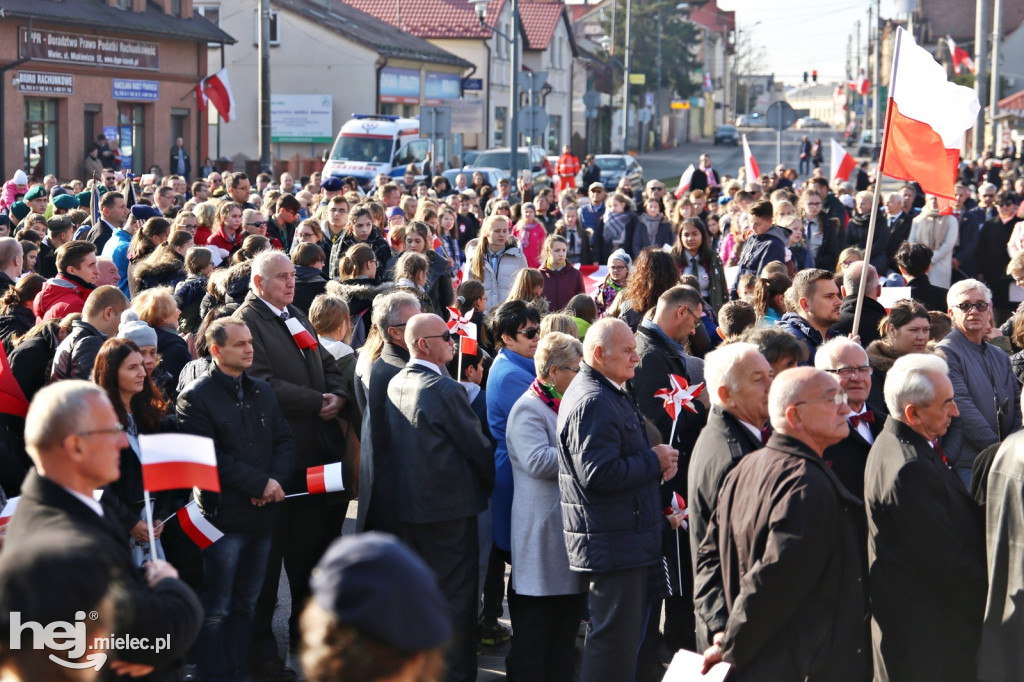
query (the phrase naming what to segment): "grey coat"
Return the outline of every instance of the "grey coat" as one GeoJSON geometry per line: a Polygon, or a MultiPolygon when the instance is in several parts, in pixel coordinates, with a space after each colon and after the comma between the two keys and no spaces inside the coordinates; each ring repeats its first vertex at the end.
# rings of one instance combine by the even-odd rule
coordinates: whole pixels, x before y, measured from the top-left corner
{"type": "Polygon", "coordinates": [[[514,482],[511,523],[512,585],[518,594],[533,596],[550,596],[582,593],[587,589],[581,574],[571,572],[563,531],[558,480],[557,413],[542,401],[532,390],[528,389],[517,401],[510,412],[506,438],[514,482]]]}
{"type": "Polygon", "coordinates": [[[1020,390],[1021,386],[1014,376],[1009,358],[1002,350],[984,341],[979,345],[972,342],[955,327],[937,346],[948,365],[955,398],[960,417],[954,419],[943,441],[944,450],[956,469],[971,470],[975,457],[988,446],[1007,437],[1021,427],[1020,390]]]}
{"type": "Polygon", "coordinates": [[[981,638],[978,677],[986,682],[1008,682],[1024,679],[1024,615],[1020,608],[1020,595],[1024,587],[1024,554],[1021,550],[1022,541],[1020,519],[1024,518],[1024,435],[1018,432],[1005,441],[998,450],[989,473],[986,511],[986,535],[988,578],[989,587],[981,638]]]}

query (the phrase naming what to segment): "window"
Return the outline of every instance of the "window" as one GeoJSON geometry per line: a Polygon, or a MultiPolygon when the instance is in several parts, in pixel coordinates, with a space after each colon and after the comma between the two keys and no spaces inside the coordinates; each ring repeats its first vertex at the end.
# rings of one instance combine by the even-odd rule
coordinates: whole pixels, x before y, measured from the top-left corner
{"type": "Polygon", "coordinates": [[[146,104],[119,104],[119,114],[118,119],[121,147],[122,167],[127,170],[131,170],[138,175],[150,171],[146,166],[145,149],[145,120],[146,104]]]}
{"type": "Polygon", "coordinates": [[[25,98],[24,147],[24,162],[27,173],[41,177],[47,174],[57,174],[57,99],[25,98]]]}
{"type": "MultiPolygon", "coordinates": [[[[275,11],[270,11],[268,44],[272,46],[276,46],[280,44],[279,33],[279,13],[275,11]]],[[[260,18],[258,10],[254,10],[253,14],[254,18],[254,22],[253,45],[259,45],[259,32],[260,18]]]]}
{"type": "MultiPolygon", "coordinates": [[[[219,27],[220,17],[220,5],[195,5],[194,10],[195,14],[201,15],[209,22],[219,27]]],[[[220,43],[208,43],[208,47],[220,47],[220,43]]]]}
{"type": "Polygon", "coordinates": [[[502,146],[507,144],[506,139],[506,129],[507,107],[495,107],[494,112],[493,128],[494,130],[493,146],[502,146]]]}
{"type": "Polygon", "coordinates": [[[561,131],[561,115],[550,115],[549,118],[547,133],[547,148],[552,154],[557,153],[560,149],[560,142],[559,138],[561,131]]]}
{"type": "Polygon", "coordinates": [[[99,132],[98,125],[100,121],[101,105],[97,104],[85,104],[83,113],[84,133],[84,138],[86,149],[95,141],[99,132]]]}

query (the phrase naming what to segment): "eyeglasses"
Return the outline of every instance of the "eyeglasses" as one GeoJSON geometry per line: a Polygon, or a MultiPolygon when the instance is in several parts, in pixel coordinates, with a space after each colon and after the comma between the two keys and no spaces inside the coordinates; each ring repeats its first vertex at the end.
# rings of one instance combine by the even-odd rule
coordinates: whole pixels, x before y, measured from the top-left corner
{"type": "Polygon", "coordinates": [[[580,370],[579,368],[574,368],[566,366],[556,366],[559,367],[557,368],[562,370],[571,372],[575,374],[578,374],[580,370]]]}
{"type": "Polygon", "coordinates": [[[117,437],[125,432],[125,427],[119,423],[115,427],[108,429],[98,429],[75,433],[75,435],[82,437],[94,435],[104,435],[117,437]]]}
{"type": "Polygon", "coordinates": [[[262,222],[246,223],[246,226],[255,227],[259,227],[267,225],[266,221],[260,221],[262,222]]]}
{"type": "Polygon", "coordinates": [[[536,338],[540,333],[540,329],[537,327],[528,327],[522,330],[518,330],[515,332],[517,335],[522,334],[529,340],[536,338]]]}
{"type": "Polygon", "coordinates": [[[873,371],[871,366],[865,365],[866,366],[848,367],[843,367],[823,370],[829,373],[838,375],[843,379],[850,379],[856,374],[867,376],[871,376],[873,371]]]}
{"type": "Polygon", "coordinates": [[[968,301],[959,304],[955,307],[964,313],[969,313],[972,307],[979,312],[984,312],[988,311],[990,307],[990,302],[985,301],[972,302],[968,301]]]}
{"type": "Polygon", "coordinates": [[[416,340],[426,339],[439,338],[443,339],[446,343],[452,340],[453,336],[450,330],[446,330],[443,334],[437,335],[433,335],[418,337],[420,338],[416,340]]]}
{"type": "Polygon", "coordinates": [[[665,191],[666,188],[663,186],[654,186],[650,188],[654,191],[665,191]]]}
{"type": "Polygon", "coordinates": [[[830,396],[825,396],[821,398],[810,400],[800,401],[792,404],[795,406],[811,403],[822,402],[831,402],[838,406],[848,403],[848,394],[842,391],[838,391],[830,396]]]}
{"type": "Polygon", "coordinates": [[[809,207],[818,207],[822,206],[822,204],[819,200],[819,202],[806,202],[806,206],[809,207]]]}
{"type": "Polygon", "coordinates": [[[998,204],[1001,207],[1012,207],[1016,205],[1016,202],[1010,200],[1008,201],[1003,201],[998,204]]]}

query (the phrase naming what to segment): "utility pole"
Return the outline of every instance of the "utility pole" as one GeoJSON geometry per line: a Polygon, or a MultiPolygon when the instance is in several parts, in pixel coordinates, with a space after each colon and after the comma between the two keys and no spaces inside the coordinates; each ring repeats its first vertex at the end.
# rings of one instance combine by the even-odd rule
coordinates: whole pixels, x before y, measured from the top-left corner
{"type": "Polygon", "coordinates": [[[873,150],[872,157],[877,159],[881,146],[881,125],[880,121],[881,115],[880,101],[881,95],[880,54],[881,35],[880,0],[876,0],[876,17],[873,25],[875,38],[873,46],[873,66],[875,74],[874,96],[873,101],[873,137],[872,142],[873,150]]]}
{"type": "Polygon", "coordinates": [[[269,41],[270,35],[270,5],[269,0],[260,0],[260,20],[258,34],[258,46],[260,70],[258,93],[260,102],[259,119],[259,132],[260,166],[263,171],[272,172],[271,146],[270,67],[269,41]]]}
{"type": "Polygon", "coordinates": [[[994,152],[998,155],[1000,148],[1000,139],[997,135],[998,124],[996,117],[999,112],[998,103],[1000,97],[999,66],[999,52],[1001,36],[1002,12],[1002,0],[994,0],[991,58],[990,105],[991,132],[994,152]]]}
{"type": "MultiPolygon", "coordinates": [[[[856,26],[856,48],[855,52],[856,58],[855,82],[857,83],[857,87],[854,93],[854,122],[857,123],[857,117],[858,101],[860,111],[864,112],[865,106],[864,97],[860,91],[861,73],[861,21],[857,19],[856,26]]],[[[859,125],[856,126],[859,135],[865,129],[866,115],[866,111],[859,125]]],[[[859,139],[854,142],[859,142],[859,139]]]]}
{"type": "Polygon", "coordinates": [[[976,70],[975,79],[975,88],[981,107],[974,128],[972,138],[972,148],[973,156],[977,158],[984,149],[986,84],[985,80],[987,61],[987,43],[988,35],[986,30],[987,20],[987,0],[976,0],[975,53],[975,61],[976,70]]]}
{"type": "MultiPolygon", "coordinates": [[[[848,129],[851,117],[851,103],[855,103],[855,93],[850,93],[848,86],[844,84],[842,87],[844,96],[843,101],[848,105],[844,107],[844,129],[848,129]]],[[[853,36],[851,33],[848,37],[846,60],[846,71],[845,71],[847,83],[853,82],[852,69],[852,54],[853,36]]]]}
{"type": "Polygon", "coordinates": [[[656,60],[657,78],[655,93],[654,138],[654,150],[660,149],[661,115],[662,83],[662,29],[661,10],[659,6],[657,18],[658,23],[657,40],[657,56],[656,60]]]}
{"type": "Polygon", "coordinates": [[[623,99],[622,126],[622,154],[628,154],[628,123],[629,103],[630,85],[631,59],[630,39],[631,33],[631,0],[626,0],[626,24],[624,50],[625,52],[625,74],[623,90],[624,94],[623,99]]]}
{"type": "MultiPolygon", "coordinates": [[[[509,137],[510,141],[510,161],[511,183],[513,189],[517,188],[518,176],[518,160],[519,132],[518,123],[519,107],[520,59],[518,26],[519,22],[518,5],[518,0],[511,0],[512,29],[511,34],[512,61],[511,68],[509,137]]],[[[529,163],[529,151],[527,157],[529,163]]]]}

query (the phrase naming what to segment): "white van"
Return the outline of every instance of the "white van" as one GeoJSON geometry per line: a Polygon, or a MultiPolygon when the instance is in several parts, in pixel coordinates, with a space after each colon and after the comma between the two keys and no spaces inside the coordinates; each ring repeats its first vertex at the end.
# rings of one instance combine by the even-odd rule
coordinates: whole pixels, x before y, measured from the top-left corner
{"type": "Polygon", "coordinates": [[[393,177],[401,178],[408,163],[423,164],[430,147],[430,140],[419,138],[419,120],[388,115],[368,114],[353,114],[352,118],[343,125],[330,151],[324,159],[323,176],[355,177],[365,189],[378,173],[385,173],[393,177]]]}

